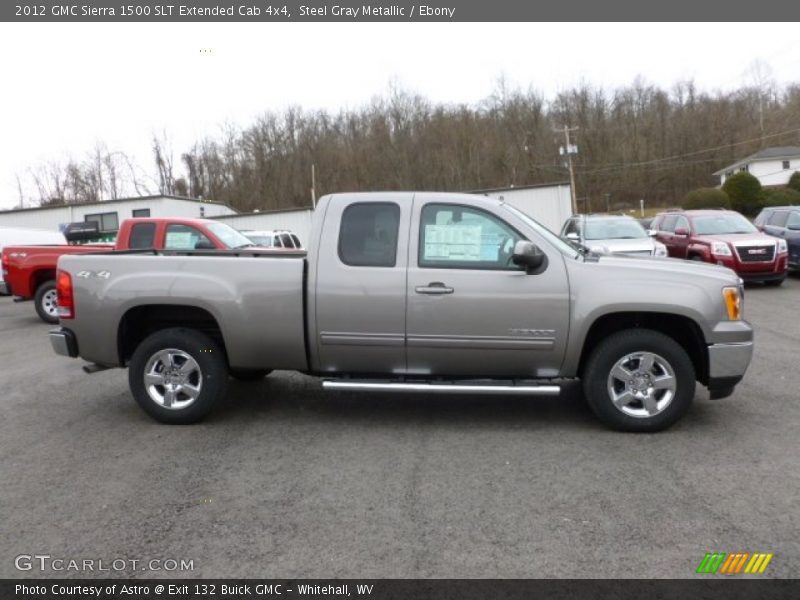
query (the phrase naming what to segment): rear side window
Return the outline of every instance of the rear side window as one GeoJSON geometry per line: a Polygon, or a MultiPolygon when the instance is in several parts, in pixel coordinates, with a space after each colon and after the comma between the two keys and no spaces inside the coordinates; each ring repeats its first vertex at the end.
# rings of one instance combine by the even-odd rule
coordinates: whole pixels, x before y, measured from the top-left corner
{"type": "Polygon", "coordinates": [[[659,223],[658,228],[661,231],[672,232],[675,228],[675,224],[677,220],[677,216],[667,216],[659,223]]]}
{"type": "Polygon", "coordinates": [[[397,244],[400,218],[400,207],[393,203],[356,203],[347,207],[342,216],[338,245],[338,251],[341,262],[349,266],[394,267],[396,263],[397,244]]]}
{"type": "Polygon", "coordinates": [[[786,224],[787,228],[800,229],[800,212],[791,212],[786,224]]]}
{"type": "Polygon", "coordinates": [[[181,224],[170,224],[167,228],[165,238],[165,249],[180,250],[191,250],[196,248],[198,244],[213,245],[208,237],[193,227],[181,224]]]}
{"type": "Polygon", "coordinates": [[[132,227],[130,236],[129,245],[130,249],[136,249],[153,248],[155,245],[155,235],[156,227],[155,223],[139,223],[132,227]]]}
{"type": "Polygon", "coordinates": [[[773,226],[782,227],[786,226],[787,221],[790,213],[783,211],[779,211],[772,214],[769,218],[767,222],[768,225],[773,226]]]}
{"type": "Polygon", "coordinates": [[[280,237],[283,247],[286,248],[292,249],[293,247],[293,243],[291,237],[287,234],[281,234],[280,237]]]}
{"type": "Polygon", "coordinates": [[[295,248],[302,248],[302,245],[299,239],[295,234],[291,234],[291,238],[294,242],[295,248]]]}

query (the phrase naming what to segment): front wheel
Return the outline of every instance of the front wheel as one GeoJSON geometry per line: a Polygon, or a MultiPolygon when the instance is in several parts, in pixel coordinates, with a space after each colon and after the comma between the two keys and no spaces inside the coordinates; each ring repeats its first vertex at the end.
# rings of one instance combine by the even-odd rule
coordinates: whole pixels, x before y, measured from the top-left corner
{"type": "Polygon", "coordinates": [[[46,323],[58,323],[59,320],[58,311],[56,283],[53,279],[43,283],[37,288],[34,301],[35,309],[39,317],[46,323]]]}
{"type": "Polygon", "coordinates": [[[218,345],[209,337],[198,331],[182,328],[172,328],[156,332],[148,337],[136,348],[129,365],[129,386],[136,401],[145,412],[158,421],[169,424],[187,424],[197,422],[209,413],[215,403],[224,397],[227,383],[227,367],[225,358],[218,345]]]}
{"type": "Polygon", "coordinates": [[[667,428],[676,422],[689,409],[695,393],[695,372],[693,364],[685,349],[671,338],[659,332],[646,329],[630,329],[613,334],[601,342],[592,352],[584,372],[583,386],[589,405],[600,420],[613,429],[634,432],[656,432],[667,428]]]}

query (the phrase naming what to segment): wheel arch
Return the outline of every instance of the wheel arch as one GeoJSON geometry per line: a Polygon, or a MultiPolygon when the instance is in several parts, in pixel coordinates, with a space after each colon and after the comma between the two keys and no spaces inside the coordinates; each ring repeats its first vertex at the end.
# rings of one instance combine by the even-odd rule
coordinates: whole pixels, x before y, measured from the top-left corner
{"type": "Polygon", "coordinates": [[[701,328],[694,320],[686,316],[672,313],[646,312],[636,312],[630,311],[609,313],[600,316],[592,323],[584,339],[577,371],[578,377],[582,377],[589,358],[592,352],[603,339],[616,332],[631,329],[648,329],[660,332],[676,341],[688,354],[694,366],[697,380],[707,385],[709,373],[707,345],[701,328]]]}

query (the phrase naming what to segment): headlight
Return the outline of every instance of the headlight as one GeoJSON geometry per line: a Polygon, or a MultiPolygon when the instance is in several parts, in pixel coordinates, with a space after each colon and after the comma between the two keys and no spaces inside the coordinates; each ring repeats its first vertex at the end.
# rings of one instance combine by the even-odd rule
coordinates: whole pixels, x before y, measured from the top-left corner
{"type": "Polygon", "coordinates": [[[668,256],[668,252],[666,247],[663,243],[655,242],[654,256],[659,257],[664,257],[668,256]]]}
{"type": "Polygon", "coordinates": [[[778,253],[787,253],[788,251],[787,241],[783,239],[778,239],[777,242],[778,253]]]}
{"type": "Polygon", "coordinates": [[[712,242],[712,254],[719,256],[730,256],[732,255],[730,247],[727,243],[723,242],[712,242]]]}
{"type": "Polygon", "coordinates": [[[740,289],[739,287],[725,287],[722,291],[729,320],[736,321],[741,319],[742,307],[742,299],[740,289]]]}

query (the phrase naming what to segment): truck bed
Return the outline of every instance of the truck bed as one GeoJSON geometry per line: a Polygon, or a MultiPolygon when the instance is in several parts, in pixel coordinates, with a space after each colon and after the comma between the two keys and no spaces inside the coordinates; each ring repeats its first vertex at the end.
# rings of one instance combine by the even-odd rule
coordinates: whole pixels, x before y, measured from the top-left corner
{"type": "Polygon", "coordinates": [[[295,252],[242,249],[226,251],[215,250],[165,251],[121,251],[65,256],[59,260],[59,268],[70,273],[75,284],[76,315],[69,325],[80,341],[80,353],[86,360],[107,364],[109,355],[119,357],[118,361],[110,366],[120,366],[124,360],[117,345],[119,324],[126,322],[126,316],[143,306],[198,307],[217,323],[223,339],[237,342],[225,345],[230,367],[253,370],[267,364],[277,369],[307,370],[306,334],[304,324],[305,252],[295,252]]]}

